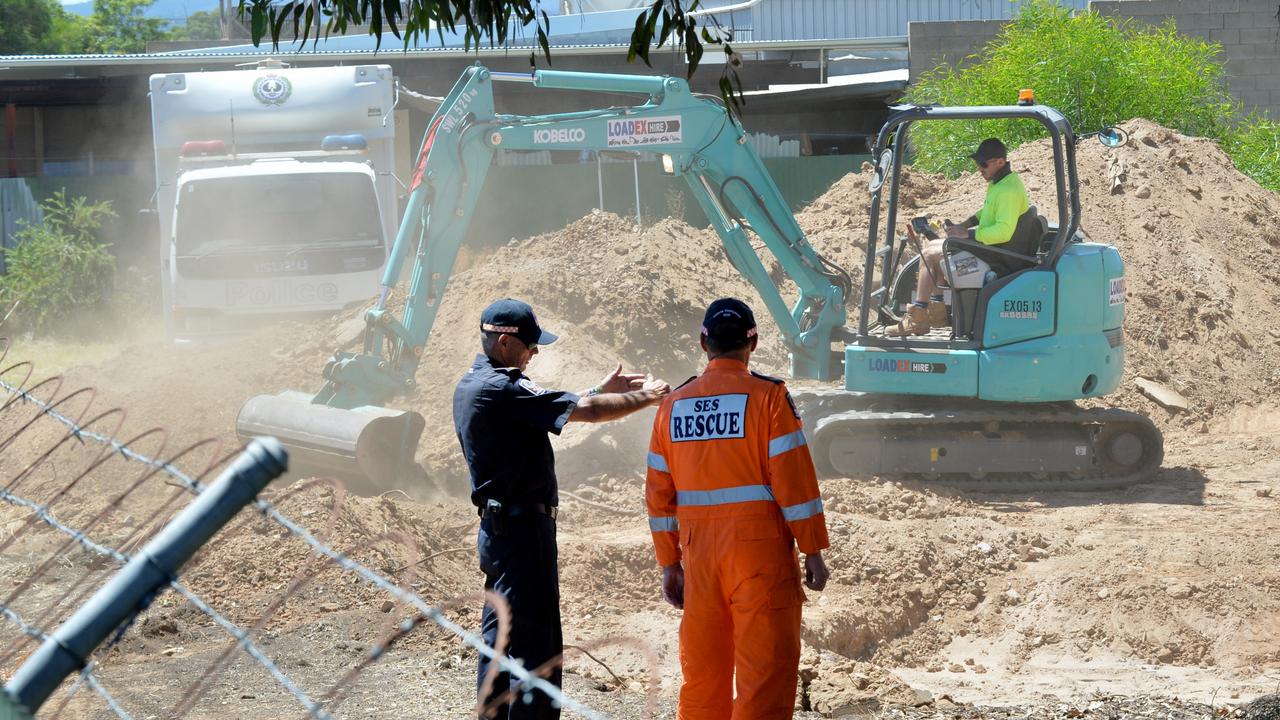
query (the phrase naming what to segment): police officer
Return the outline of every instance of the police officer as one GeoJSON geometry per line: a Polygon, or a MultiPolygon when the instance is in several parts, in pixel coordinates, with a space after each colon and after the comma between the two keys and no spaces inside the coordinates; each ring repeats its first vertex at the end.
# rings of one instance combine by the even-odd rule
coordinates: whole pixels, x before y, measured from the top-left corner
{"type": "MultiPolygon", "coordinates": [[[[558,336],[541,329],[531,306],[518,300],[502,299],[483,310],[480,323],[482,351],[456,387],[453,402],[455,429],[470,471],[471,498],[482,517],[477,541],[480,566],[485,575],[485,588],[502,596],[511,610],[506,653],[532,671],[562,655],[562,646],[555,525],[558,499],[553,452],[547,433],[559,434],[567,422],[602,422],[622,417],[659,402],[671,389],[665,382],[634,374],[623,374],[621,364],[600,383],[582,394],[544,389],[523,374],[539,347],[553,343],[558,336]]],[[[489,708],[488,718],[559,718],[560,712],[543,693],[532,691],[531,702],[524,702],[524,689],[512,685],[508,672],[498,673],[480,705],[489,708]]],[[[486,604],[481,618],[483,639],[492,647],[496,642],[500,623],[492,607],[486,604]]],[[[483,691],[490,660],[480,657],[478,687],[483,691]]],[[[559,687],[562,672],[557,664],[545,677],[559,687]]]]}
{"type": "Polygon", "coordinates": [[[680,659],[683,676],[678,708],[678,720],[773,720],[792,717],[796,695],[803,596],[796,547],[804,553],[805,585],[820,592],[829,576],[821,551],[829,545],[822,501],[798,414],[782,380],[749,371],[748,361],[759,340],[751,308],[739,300],[728,297],[711,303],[704,316],[701,343],[709,361],[704,372],[670,393],[659,408],[651,437],[646,492],[650,528],[659,564],[663,566],[662,590],[665,600],[684,611],[680,628],[680,659]]]}

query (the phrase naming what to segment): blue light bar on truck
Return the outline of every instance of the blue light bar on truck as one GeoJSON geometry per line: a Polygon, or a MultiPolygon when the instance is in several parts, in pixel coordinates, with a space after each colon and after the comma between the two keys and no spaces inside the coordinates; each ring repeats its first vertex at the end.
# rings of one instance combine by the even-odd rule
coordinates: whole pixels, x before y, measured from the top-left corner
{"type": "Polygon", "coordinates": [[[358,150],[356,151],[366,150],[368,146],[367,140],[363,134],[357,133],[352,134],[340,135],[329,135],[323,138],[321,145],[322,151],[358,150]]]}

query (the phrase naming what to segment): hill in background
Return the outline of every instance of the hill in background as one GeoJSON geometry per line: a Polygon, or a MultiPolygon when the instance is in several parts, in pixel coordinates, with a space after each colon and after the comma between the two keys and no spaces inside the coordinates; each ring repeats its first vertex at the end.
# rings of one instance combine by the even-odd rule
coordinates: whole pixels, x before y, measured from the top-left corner
{"type": "MultiPolygon", "coordinates": [[[[185,25],[187,17],[194,13],[202,11],[215,12],[219,9],[217,0],[157,0],[143,13],[146,17],[166,20],[173,26],[185,25]]],[[[93,0],[89,1],[63,5],[64,9],[72,13],[83,16],[90,16],[93,11],[93,0]]]]}

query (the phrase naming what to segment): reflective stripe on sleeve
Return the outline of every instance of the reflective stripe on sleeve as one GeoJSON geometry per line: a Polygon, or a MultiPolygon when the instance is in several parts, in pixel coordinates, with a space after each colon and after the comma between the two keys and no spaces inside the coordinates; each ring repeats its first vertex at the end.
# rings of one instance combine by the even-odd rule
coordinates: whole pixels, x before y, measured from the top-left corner
{"type": "Polygon", "coordinates": [[[793,522],[815,516],[823,512],[823,505],[821,497],[813,500],[794,505],[782,507],[781,510],[784,519],[789,522],[793,522]]]}
{"type": "Polygon", "coordinates": [[[774,501],[774,497],[771,487],[764,485],[749,485],[704,491],[677,491],[677,504],[681,506],[707,506],[756,501],[774,501]]]}
{"type": "Polygon", "coordinates": [[[807,444],[806,439],[801,429],[796,431],[770,440],[768,453],[770,458],[775,457],[788,451],[807,444]]]}
{"type": "Polygon", "coordinates": [[[678,519],[674,516],[666,516],[662,517],[649,517],[649,525],[651,532],[676,532],[679,530],[678,519]]]}
{"type": "Polygon", "coordinates": [[[670,472],[666,461],[663,455],[651,452],[648,455],[648,467],[661,472],[668,473],[670,472]]]}

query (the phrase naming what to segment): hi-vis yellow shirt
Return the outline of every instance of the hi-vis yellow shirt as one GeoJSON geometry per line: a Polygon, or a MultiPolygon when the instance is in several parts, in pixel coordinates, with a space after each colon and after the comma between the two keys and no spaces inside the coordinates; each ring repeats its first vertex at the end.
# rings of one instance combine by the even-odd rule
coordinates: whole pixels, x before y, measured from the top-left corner
{"type": "Polygon", "coordinates": [[[983,205],[976,215],[978,222],[973,238],[982,243],[988,245],[1007,243],[1012,237],[1019,218],[1029,207],[1028,193],[1018,173],[1010,172],[1004,177],[989,185],[983,205]]]}
{"type": "Polygon", "coordinates": [[[801,552],[811,555],[829,546],[821,496],[800,419],[782,380],[749,372],[745,362],[719,357],[709,363],[704,373],[667,395],[657,412],[650,444],[645,498],[658,562],[665,567],[680,561],[680,524],[682,519],[726,518],[780,512],[801,552]]]}

